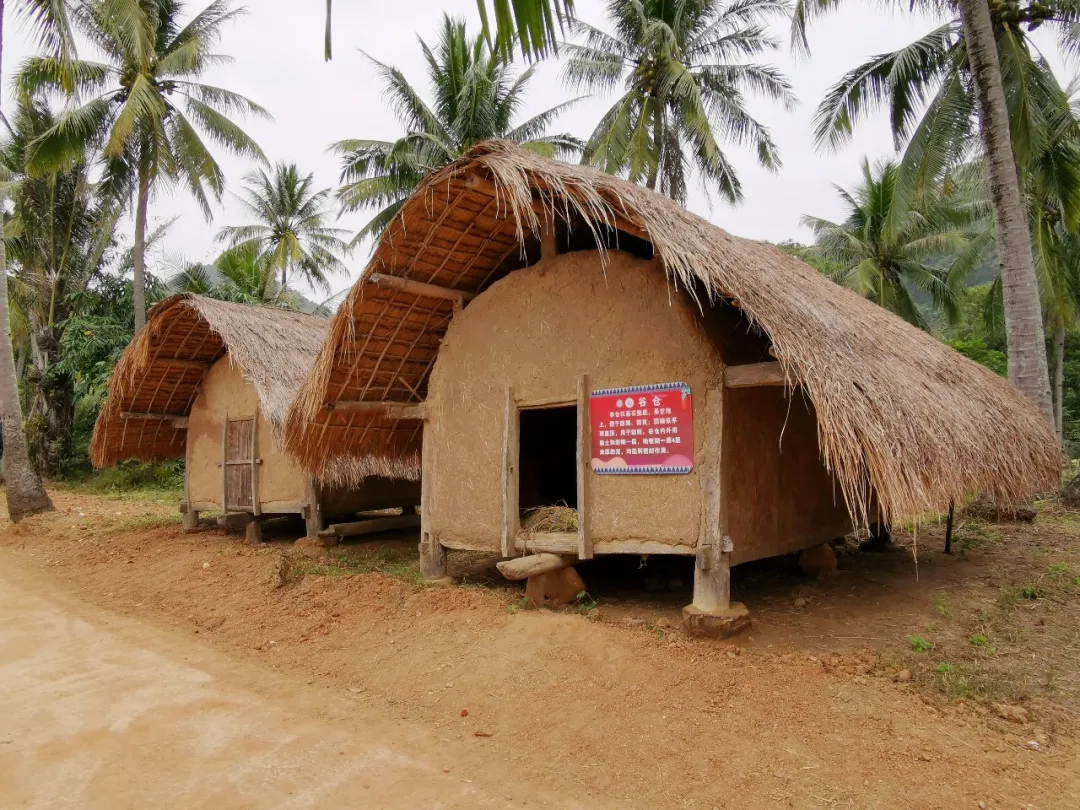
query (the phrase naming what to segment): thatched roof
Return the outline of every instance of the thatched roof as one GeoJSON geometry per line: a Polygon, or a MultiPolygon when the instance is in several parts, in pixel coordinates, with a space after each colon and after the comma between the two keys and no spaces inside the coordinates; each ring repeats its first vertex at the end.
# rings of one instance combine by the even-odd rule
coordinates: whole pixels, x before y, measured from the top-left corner
{"type": "MultiPolygon", "coordinates": [[[[203,379],[212,364],[226,355],[255,389],[262,414],[271,425],[276,439],[280,444],[287,411],[314,362],[326,336],[329,319],[281,309],[226,302],[191,294],[177,294],[162,301],[151,310],[146,325],[124,351],[110,379],[107,403],[97,421],[89,451],[95,467],[108,466],[126,458],[156,461],[185,455],[186,429],[177,425],[176,418],[189,415],[203,379]]],[[[356,478],[374,474],[393,474],[416,477],[418,468],[405,465],[348,459],[338,474],[356,478]]]]}
{"type": "Polygon", "coordinates": [[[545,211],[568,220],[581,218],[593,228],[613,227],[651,242],[668,276],[680,288],[732,303],[769,336],[773,351],[792,385],[801,385],[816,407],[822,458],[837,477],[852,515],[862,524],[873,490],[883,511],[894,519],[945,508],[951,499],[984,490],[1011,501],[1056,484],[1060,466],[1055,436],[1036,410],[1002,379],[919,330],[770,245],[735,237],[653,192],[598,171],[544,159],[506,142],[488,142],[429,178],[401,210],[380,241],[368,267],[333,320],[327,341],[288,416],[285,447],[314,472],[339,457],[368,453],[392,460],[415,457],[421,441],[419,422],[392,420],[385,412],[328,410],[325,403],[341,400],[415,401],[424,398],[429,374],[453,311],[453,303],[362,282],[373,272],[475,293],[522,263],[523,244],[534,243],[545,211]]]}

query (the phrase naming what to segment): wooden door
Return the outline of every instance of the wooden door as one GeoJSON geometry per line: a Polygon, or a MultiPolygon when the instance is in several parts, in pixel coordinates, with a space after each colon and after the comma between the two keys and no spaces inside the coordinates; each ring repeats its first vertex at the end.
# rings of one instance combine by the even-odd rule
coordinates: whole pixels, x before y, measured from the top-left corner
{"type": "Polygon", "coordinates": [[[224,494],[226,511],[255,511],[254,473],[255,461],[255,418],[230,419],[226,421],[224,449],[224,494]]]}

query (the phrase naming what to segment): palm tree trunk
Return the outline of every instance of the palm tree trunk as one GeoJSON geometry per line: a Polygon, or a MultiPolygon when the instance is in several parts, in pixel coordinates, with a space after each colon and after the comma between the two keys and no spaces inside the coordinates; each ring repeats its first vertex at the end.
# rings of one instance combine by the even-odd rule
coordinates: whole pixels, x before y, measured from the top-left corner
{"type": "MultiPolygon", "coordinates": [[[[51,501],[32,466],[27,452],[11,336],[7,279],[6,252],[4,240],[0,238],[0,319],[3,325],[3,336],[0,340],[0,418],[2,418],[3,456],[0,462],[6,488],[8,513],[12,522],[17,522],[26,516],[53,509],[51,501]]],[[[0,66],[2,59],[4,0],[0,0],[0,66]]],[[[0,237],[3,229],[3,195],[0,195],[0,237]]]]}
{"type": "Polygon", "coordinates": [[[139,179],[135,224],[136,231],[134,239],[133,254],[134,275],[133,280],[133,290],[135,326],[135,332],[138,333],[145,324],[146,317],[145,294],[145,244],[148,201],[151,179],[148,172],[142,174],[139,179]]]}
{"type": "Polygon", "coordinates": [[[1063,444],[1063,406],[1064,368],[1065,328],[1063,319],[1058,317],[1055,322],[1055,327],[1052,340],[1054,359],[1054,376],[1053,385],[1055,426],[1059,444],[1063,444]]]}
{"type": "Polygon", "coordinates": [[[980,132],[986,153],[1002,280],[1008,354],[1009,381],[1037,407],[1050,424],[1054,423],[1037,280],[1034,269],[1030,236],[1017,173],[995,39],[987,0],[960,0],[959,4],[980,120],[980,132]]]}
{"type": "MultiPolygon", "coordinates": [[[[24,431],[14,356],[12,349],[8,301],[6,254],[4,242],[0,238],[0,319],[3,323],[3,338],[0,342],[0,406],[3,423],[3,447],[2,470],[6,486],[8,514],[12,522],[17,522],[26,516],[53,509],[52,503],[30,462],[24,431]]],[[[0,194],[0,206],[4,200],[0,194]]]]}
{"type": "Polygon", "coordinates": [[[662,153],[663,137],[663,106],[657,103],[654,96],[653,123],[653,146],[655,154],[655,160],[650,169],[646,184],[646,187],[651,190],[655,190],[657,184],[662,153]]]}

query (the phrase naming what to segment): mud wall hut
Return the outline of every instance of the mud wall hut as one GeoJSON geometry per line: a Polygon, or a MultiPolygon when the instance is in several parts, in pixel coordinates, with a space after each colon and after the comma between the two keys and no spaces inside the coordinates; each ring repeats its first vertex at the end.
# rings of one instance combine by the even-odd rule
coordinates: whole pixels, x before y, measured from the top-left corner
{"type": "Polygon", "coordinates": [[[361,458],[342,460],[317,477],[301,469],[282,447],[283,424],[288,408],[324,341],[330,319],[278,309],[225,302],[185,293],[164,300],[152,309],[146,326],[125,350],[110,380],[108,401],[96,424],[90,448],[92,463],[101,468],[129,458],[154,462],[176,457],[185,459],[184,497],[181,507],[187,525],[197,524],[199,512],[239,513],[257,517],[290,514],[304,515],[309,535],[316,533],[330,520],[354,515],[359,510],[412,505],[419,502],[418,466],[361,458]]]}
{"type": "Polygon", "coordinates": [[[1055,482],[1060,464],[1053,433],[1027,401],[1000,378],[772,246],[736,238],[654,193],[599,172],[539,158],[505,142],[486,143],[430,178],[405,205],[380,242],[367,270],[339,311],[315,365],[288,414],[285,446],[312,473],[340,460],[372,455],[392,463],[411,463],[421,455],[424,474],[421,553],[426,575],[443,576],[445,548],[497,549],[507,558],[538,551],[582,559],[605,553],[663,553],[695,555],[694,613],[729,617],[728,569],[736,563],[817,545],[851,528],[937,510],[977,489],[1016,499],[1055,482]],[[530,508],[560,503],[577,511],[574,530],[535,532],[521,526],[530,508]]]}

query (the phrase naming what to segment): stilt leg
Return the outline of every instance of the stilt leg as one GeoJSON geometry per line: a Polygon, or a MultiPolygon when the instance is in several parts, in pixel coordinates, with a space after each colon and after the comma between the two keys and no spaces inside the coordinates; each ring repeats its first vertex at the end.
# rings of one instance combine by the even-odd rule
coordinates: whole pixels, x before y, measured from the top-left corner
{"type": "Polygon", "coordinates": [[[307,538],[317,539],[319,532],[323,529],[322,522],[321,513],[317,504],[309,504],[305,509],[304,515],[307,538]]]}
{"type": "Polygon", "coordinates": [[[954,520],[954,509],[955,505],[954,501],[950,500],[946,529],[944,553],[951,554],[951,548],[954,520]]]}
{"type": "Polygon", "coordinates": [[[420,544],[420,570],[426,582],[434,584],[450,584],[452,580],[447,576],[446,559],[446,550],[432,534],[423,533],[420,544]]]}
{"type": "Polygon", "coordinates": [[[197,528],[199,524],[199,512],[190,510],[184,512],[182,516],[182,522],[185,530],[193,530],[197,528]]]}
{"type": "Polygon", "coordinates": [[[695,562],[693,603],[683,609],[684,624],[688,634],[716,638],[726,638],[749,626],[750,622],[749,612],[742,603],[730,603],[730,571],[728,555],[711,546],[699,548],[695,562]]]}
{"type": "Polygon", "coordinates": [[[245,526],[246,541],[251,544],[257,544],[262,542],[262,527],[260,521],[256,520],[253,520],[245,526]]]}

